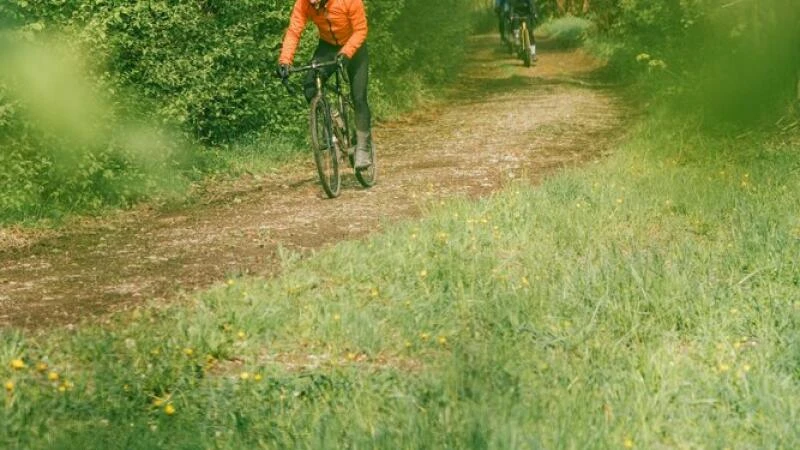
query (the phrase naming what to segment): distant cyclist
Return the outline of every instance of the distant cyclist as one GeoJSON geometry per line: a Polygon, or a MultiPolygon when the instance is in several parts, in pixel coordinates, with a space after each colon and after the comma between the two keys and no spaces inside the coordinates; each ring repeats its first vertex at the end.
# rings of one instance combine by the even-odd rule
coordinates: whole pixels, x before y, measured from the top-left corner
{"type": "Polygon", "coordinates": [[[536,47],[534,35],[534,28],[538,15],[538,11],[535,0],[495,0],[495,11],[497,12],[499,20],[499,28],[501,40],[505,42],[505,38],[506,32],[505,27],[512,12],[517,15],[528,17],[528,31],[531,44],[529,49],[531,56],[531,60],[535,61],[537,59],[536,52],[536,47]]]}
{"type": "MultiPolygon", "coordinates": [[[[368,27],[363,0],[296,0],[291,15],[289,26],[283,41],[283,46],[279,59],[278,74],[283,78],[287,77],[303,30],[309,19],[317,26],[319,34],[319,42],[313,56],[314,60],[324,61],[339,58],[344,62],[350,82],[356,116],[356,126],[357,142],[355,154],[355,169],[363,169],[369,167],[371,163],[369,147],[371,143],[371,114],[367,99],[368,85],[368,51],[366,41],[368,27]]],[[[314,73],[309,71],[304,83],[305,97],[310,101],[316,93],[314,73]]],[[[332,68],[325,76],[332,73],[332,68]]]]}

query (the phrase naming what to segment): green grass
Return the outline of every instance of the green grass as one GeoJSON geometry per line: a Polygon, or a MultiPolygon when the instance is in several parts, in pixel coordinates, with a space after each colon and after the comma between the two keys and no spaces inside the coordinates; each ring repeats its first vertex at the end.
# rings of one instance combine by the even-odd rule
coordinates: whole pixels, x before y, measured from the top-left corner
{"type": "Polygon", "coordinates": [[[723,140],[699,137],[689,129],[656,121],[640,126],[607,162],[560,174],[536,188],[518,184],[484,201],[434,204],[425,220],[397,225],[365,241],[346,242],[302,260],[287,251],[283,276],[276,279],[237,278],[177,304],[118,316],[110,326],[36,336],[5,330],[0,341],[0,382],[13,382],[0,409],[0,446],[14,448],[84,448],[100,442],[109,448],[796,448],[800,443],[800,277],[800,157],[796,146],[755,137],[723,140]],[[57,372],[59,380],[48,381],[49,371],[57,372]],[[20,357],[26,368],[10,367],[20,357]]]}
{"type": "Polygon", "coordinates": [[[572,16],[564,16],[549,20],[536,27],[536,33],[544,38],[540,43],[549,48],[572,48],[581,46],[594,25],[590,20],[572,16]]]}

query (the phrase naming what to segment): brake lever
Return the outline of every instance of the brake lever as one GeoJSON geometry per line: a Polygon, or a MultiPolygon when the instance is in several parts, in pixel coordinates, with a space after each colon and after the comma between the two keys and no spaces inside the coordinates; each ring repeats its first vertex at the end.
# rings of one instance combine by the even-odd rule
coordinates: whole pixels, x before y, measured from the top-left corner
{"type": "Polygon", "coordinates": [[[295,95],[296,91],[296,90],[293,85],[289,82],[288,78],[283,77],[281,78],[282,84],[283,84],[290,95],[295,95]]]}

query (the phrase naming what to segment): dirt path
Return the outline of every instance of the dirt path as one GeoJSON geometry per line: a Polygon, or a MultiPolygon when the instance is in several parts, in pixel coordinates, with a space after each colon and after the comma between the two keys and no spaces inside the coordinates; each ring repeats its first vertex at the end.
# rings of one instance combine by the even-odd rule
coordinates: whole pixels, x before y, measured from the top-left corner
{"type": "Polygon", "coordinates": [[[580,51],[541,50],[538,66],[527,69],[501,52],[494,34],[475,38],[473,60],[458,81],[447,103],[406,119],[377,127],[375,132],[379,153],[379,184],[369,190],[360,189],[349,172],[339,199],[323,200],[312,162],[291,173],[241,180],[226,193],[184,210],[167,212],[139,210],[81,226],[67,234],[33,237],[0,229],[0,327],[38,328],[79,323],[83,319],[100,320],[109,313],[139,305],[151,299],[168,299],[178,293],[208,286],[235,274],[273,274],[279,267],[278,247],[300,250],[313,249],[347,239],[356,239],[399,220],[417,217],[426,202],[457,196],[480,197],[499,189],[511,178],[527,177],[534,183],[553,170],[600,157],[621,131],[622,102],[608,89],[593,87],[585,81],[598,64],[580,51]]]}

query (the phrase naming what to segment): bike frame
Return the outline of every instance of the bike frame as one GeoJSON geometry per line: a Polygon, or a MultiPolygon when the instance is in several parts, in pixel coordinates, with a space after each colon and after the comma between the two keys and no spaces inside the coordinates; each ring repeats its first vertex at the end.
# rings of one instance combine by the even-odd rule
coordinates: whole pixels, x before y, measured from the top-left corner
{"type": "MultiPolygon", "coordinates": [[[[332,91],[336,98],[334,104],[331,104],[330,98],[326,98],[326,103],[331,110],[332,114],[335,109],[344,124],[341,127],[345,141],[343,142],[345,153],[349,154],[351,149],[355,145],[351,142],[351,136],[355,126],[351,121],[346,112],[346,104],[349,93],[344,86],[348,86],[347,79],[347,73],[344,69],[343,65],[335,60],[322,62],[318,61],[312,61],[309,65],[295,67],[289,70],[291,74],[313,71],[315,79],[316,95],[311,99],[325,96],[328,91],[332,91]],[[334,79],[332,85],[328,87],[328,80],[325,81],[324,72],[327,68],[335,66],[335,70],[328,76],[333,75],[334,79]]],[[[285,78],[283,82],[290,91],[292,90],[285,78]]]]}

